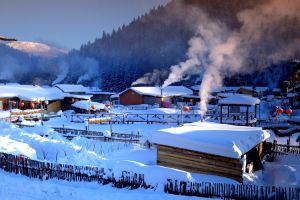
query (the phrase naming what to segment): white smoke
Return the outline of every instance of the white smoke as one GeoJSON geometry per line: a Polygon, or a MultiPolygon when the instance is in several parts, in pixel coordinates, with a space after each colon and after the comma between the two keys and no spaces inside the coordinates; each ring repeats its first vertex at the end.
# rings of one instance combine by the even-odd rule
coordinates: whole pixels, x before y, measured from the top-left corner
{"type": "Polygon", "coordinates": [[[69,68],[68,64],[64,61],[60,62],[59,65],[58,69],[60,72],[57,76],[57,77],[52,83],[52,85],[58,84],[59,83],[65,79],[68,73],[69,69],[69,68]]]}
{"type": "Polygon", "coordinates": [[[237,31],[232,33],[225,42],[216,45],[211,50],[209,54],[210,63],[207,68],[204,74],[199,93],[201,99],[200,106],[202,116],[207,112],[207,104],[209,95],[213,87],[218,87],[222,85],[223,78],[226,76],[231,76],[237,73],[252,73],[255,69],[249,67],[246,63],[246,59],[254,48],[260,45],[266,45],[269,52],[266,52],[266,58],[274,63],[282,59],[287,59],[295,53],[295,47],[300,45],[299,39],[286,43],[276,40],[274,36],[286,32],[282,27],[284,20],[295,20],[295,24],[299,24],[300,20],[300,15],[298,14],[300,7],[300,1],[289,1],[273,0],[265,4],[260,5],[250,10],[243,11],[238,14],[238,18],[242,24],[242,27],[237,31]],[[287,49],[284,47],[290,47],[287,49]],[[275,49],[272,48],[274,45],[275,49]],[[282,44],[281,46],[277,44],[282,44]]]}
{"type": "Polygon", "coordinates": [[[81,65],[85,70],[86,68],[86,72],[78,78],[77,83],[78,84],[83,82],[84,81],[90,81],[92,80],[99,75],[99,70],[97,61],[91,58],[87,58],[82,61],[82,65],[81,65]]]}
{"type": "Polygon", "coordinates": [[[160,84],[161,79],[166,77],[168,73],[167,70],[162,70],[154,69],[153,72],[149,73],[147,73],[142,77],[138,79],[131,84],[132,86],[142,84],[147,84],[156,85],[160,84]]]}

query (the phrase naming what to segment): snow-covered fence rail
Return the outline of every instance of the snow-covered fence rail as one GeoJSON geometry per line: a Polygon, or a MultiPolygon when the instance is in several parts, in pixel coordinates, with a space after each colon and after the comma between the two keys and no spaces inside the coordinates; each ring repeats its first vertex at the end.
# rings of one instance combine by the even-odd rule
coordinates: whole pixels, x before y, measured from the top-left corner
{"type": "Polygon", "coordinates": [[[83,114],[75,114],[71,115],[71,121],[74,122],[80,122],[84,123],[85,119],[92,118],[103,118],[110,117],[112,121],[108,122],[102,122],[105,123],[119,123],[123,124],[128,123],[145,123],[149,124],[156,123],[161,123],[165,124],[172,123],[179,124],[183,122],[184,123],[189,123],[193,122],[198,121],[202,118],[200,114],[148,114],[120,114],[102,113],[98,113],[96,114],[91,115],[83,114]]]}
{"type": "Polygon", "coordinates": [[[33,178],[37,178],[43,180],[54,179],[71,181],[76,182],[96,182],[103,185],[108,184],[112,184],[113,187],[122,188],[126,187],[132,189],[141,188],[149,188],[150,186],[145,183],[144,174],[140,174],[132,172],[126,171],[122,171],[119,176],[115,176],[114,172],[110,169],[100,168],[88,166],[78,166],[45,162],[34,160],[21,156],[17,156],[9,154],[4,153],[0,153],[0,169],[3,169],[4,171],[13,173],[20,174],[33,178]]]}
{"type": "Polygon", "coordinates": [[[233,199],[258,200],[296,200],[300,199],[300,188],[290,187],[261,186],[256,185],[238,184],[213,183],[209,182],[201,182],[197,183],[193,182],[188,182],[168,179],[164,187],[164,191],[167,193],[181,195],[193,196],[197,196],[211,198],[233,199]]]}
{"type": "Polygon", "coordinates": [[[57,132],[62,134],[67,137],[83,136],[84,137],[91,138],[95,138],[102,139],[103,141],[122,142],[135,143],[139,143],[139,142],[141,135],[137,134],[133,134],[121,133],[112,132],[110,136],[105,135],[103,132],[97,131],[83,130],[75,129],[61,128],[53,127],[53,129],[57,132]]]}

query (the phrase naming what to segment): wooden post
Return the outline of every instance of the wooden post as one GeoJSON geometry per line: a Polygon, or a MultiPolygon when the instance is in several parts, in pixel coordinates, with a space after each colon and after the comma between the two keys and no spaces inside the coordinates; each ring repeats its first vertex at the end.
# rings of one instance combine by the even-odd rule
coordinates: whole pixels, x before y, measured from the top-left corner
{"type": "Polygon", "coordinates": [[[250,125],[249,124],[249,107],[247,104],[246,115],[246,126],[250,125]]]}
{"type": "Polygon", "coordinates": [[[229,119],[229,112],[230,108],[229,110],[230,106],[228,104],[227,109],[227,116],[229,119]]]}

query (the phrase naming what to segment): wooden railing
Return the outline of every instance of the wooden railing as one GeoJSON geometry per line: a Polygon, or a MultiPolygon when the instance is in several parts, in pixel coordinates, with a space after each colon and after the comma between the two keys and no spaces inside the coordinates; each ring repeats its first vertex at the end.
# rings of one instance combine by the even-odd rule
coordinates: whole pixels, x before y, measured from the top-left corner
{"type": "Polygon", "coordinates": [[[111,118],[111,122],[105,122],[108,123],[118,123],[122,124],[131,123],[145,123],[149,124],[158,123],[166,124],[171,123],[178,124],[185,123],[189,123],[193,122],[198,121],[202,118],[200,114],[148,114],[115,114],[103,113],[99,113],[97,114],[90,115],[86,114],[75,114],[71,115],[71,121],[74,122],[83,122],[87,119],[92,118],[105,118],[109,117],[111,118]]]}

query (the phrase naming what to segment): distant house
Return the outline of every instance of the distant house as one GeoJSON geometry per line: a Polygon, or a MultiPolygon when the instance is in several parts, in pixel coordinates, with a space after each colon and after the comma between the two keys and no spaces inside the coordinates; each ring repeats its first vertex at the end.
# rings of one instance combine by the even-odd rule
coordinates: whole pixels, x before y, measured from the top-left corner
{"type": "Polygon", "coordinates": [[[164,88],[158,87],[132,87],[127,89],[120,93],[119,94],[119,98],[120,104],[125,105],[150,104],[151,105],[156,104],[160,104],[164,102],[175,103],[179,101],[183,101],[184,96],[193,94],[193,91],[183,86],[168,86],[164,88]]]}
{"type": "Polygon", "coordinates": [[[191,124],[185,124],[184,126],[172,128],[162,129],[152,134],[152,142],[157,145],[157,164],[190,172],[195,173],[207,174],[221,176],[233,179],[242,182],[243,171],[249,173],[261,169],[261,161],[265,153],[264,149],[266,139],[270,137],[268,132],[258,128],[203,122],[196,122],[191,124]]]}
{"type": "Polygon", "coordinates": [[[72,104],[76,102],[76,101],[85,100],[91,100],[92,96],[92,95],[87,94],[90,90],[86,87],[83,86],[79,84],[78,85],[72,84],[57,84],[53,86],[53,87],[57,88],[63,92],[65,97],[64,98],[61,103],[61,107],[63,111],[67,110],[72,109],[72,104]]]}
{"type": "Polygon", "coordinates": [[[8,84],[0,84],[0,110],[19,109],[23,110],[28,109],[38,109],[42,108],[48,110],[46,111],[52,112],[60,110],[61,106],[60,101],[64,98],[64,94],[56,88],[52,88],[48,86],[41,87],[34,85],[22,85],[15,83],[10,83],[8,84]]]}
{"type": "Polygon", "coordinates": [[[103,91],[97,88],[92,88],[94,87],[90,88],[89,87],[89,92],[88,92],[85,94],[92,95],[91,100],[97,102],[103,102],[110,101],[110,97],[115,94],[117,94],[113,92],[109,92],[103,91]]]}

